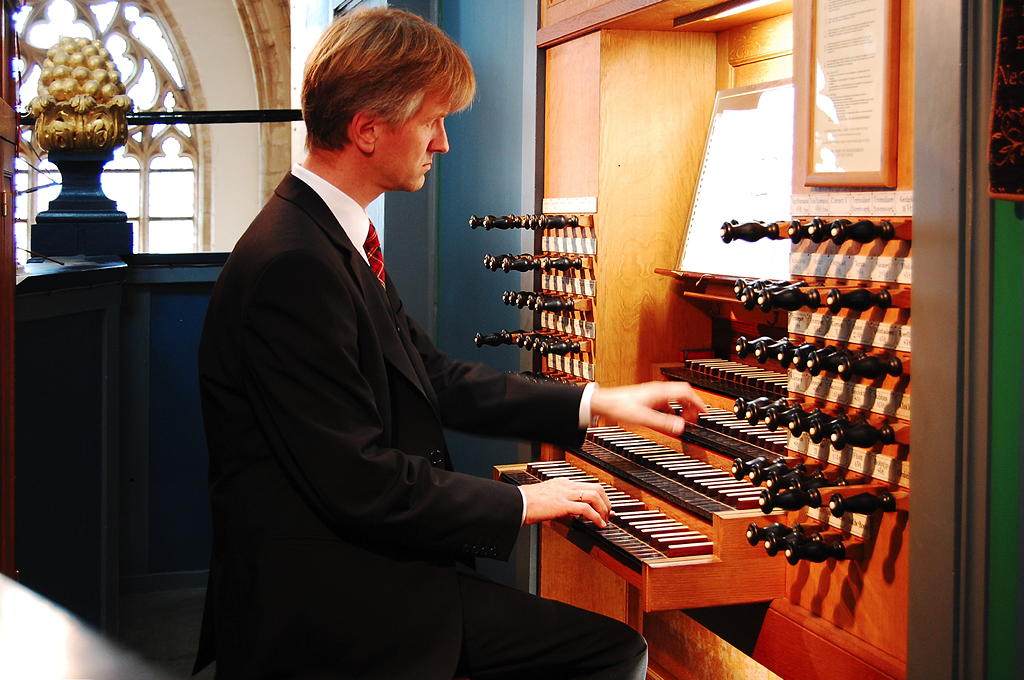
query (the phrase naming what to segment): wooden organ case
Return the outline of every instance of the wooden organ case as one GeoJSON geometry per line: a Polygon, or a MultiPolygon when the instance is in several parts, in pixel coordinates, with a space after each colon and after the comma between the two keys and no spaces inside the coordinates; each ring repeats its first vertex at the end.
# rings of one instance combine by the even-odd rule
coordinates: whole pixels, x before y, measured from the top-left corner
{"type": "Polygon", "coordinates": [[[895,187],[806,187],[808,111],[796,106],[791,207],[783,222],[735,222],[729,213],[719,214],[714,237],[750,248],[775,239],[790,242],[788,275],[770,280],[686,271],[674,264],[697,191],[707,128],[718,92],[792,78],[798,102],[810,86],[812,0],[749,3],[690,0],[542,0],[538,45],[546,54],[543,215],[473,218],[472,227],[535,228],[535,253],[490,256],[486,267],[536,272],[535,292],[508,291],[504,302],[535,310],[535,328],[477,336],[478,345],[512,343],[538,350],[535,369],[549,379],[619,385],[652,379],[686,379],[698,389],[712,410],[678,440],[648,432],[625,432],[608,423],[592,429],[580,451],[542,447],[538,463],[495,469],[503,480],[525,484],[555,475],[579,475],[605,483],[617,504],[619,519],[604,531],[577,521],[546,523],[540,531],[538,593],[616,617],[642,631],[650,644],[651,678],[900,678],[906,676],[910,393],[912,50],[911,0],[894,0],[899,99],[893,102],[895,187]]]}

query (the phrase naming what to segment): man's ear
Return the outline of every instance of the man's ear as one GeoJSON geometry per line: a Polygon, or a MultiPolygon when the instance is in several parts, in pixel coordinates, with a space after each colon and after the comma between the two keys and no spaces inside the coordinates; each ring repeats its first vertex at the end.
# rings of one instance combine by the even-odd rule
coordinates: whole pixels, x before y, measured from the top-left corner
{"type": "Polygon", "coordinates": [[[384,121],[375,113],[368,111],[357,111],[352,118],[348,127],[348,138],[355,147],[365,154],[373,154],[380,132],[380,127],[384,121]]]}

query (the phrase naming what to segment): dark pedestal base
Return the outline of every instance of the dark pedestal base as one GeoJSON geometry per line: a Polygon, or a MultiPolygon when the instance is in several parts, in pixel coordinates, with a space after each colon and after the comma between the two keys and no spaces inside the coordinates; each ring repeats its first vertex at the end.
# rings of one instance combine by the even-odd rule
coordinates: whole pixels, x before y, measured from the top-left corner
{"type": "Polygon", "coordinates": [[[38,214],[32,230],[31,251],[47,256],[74,255],[120,255],[132,253],[133,231],[124,212],[117,210],[116,203],[104,195],[100,179],[104,164],[112,158],[112,151],[71,151],[51,150],[48,159],[56,164],[61,173],[62,182],[60,195],[50,202],[47,210],[38,214]]]}
{"type": "Polygon", "coordinates": [[[133,232],[132,223],[121,221],[107,222],[38,222],[32,227],[31,250],[35,253],[48,256],[87,255],[114,255],[131,254],[133,250],[133,232]]]}

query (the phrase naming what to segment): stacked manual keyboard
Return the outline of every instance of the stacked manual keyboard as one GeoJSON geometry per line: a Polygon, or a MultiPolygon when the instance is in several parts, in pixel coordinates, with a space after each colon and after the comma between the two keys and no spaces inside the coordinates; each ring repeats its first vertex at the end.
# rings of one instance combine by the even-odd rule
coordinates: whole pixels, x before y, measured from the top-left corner
{"type": "Polygon", "coordinates": [[[539,481],[556,478],[566,478],[574,481],[601,484],[610,502],[613,515],[610,517],[612,529],[607,531],[600,529],[590,521],[581,518],[577,519],[583,526],[607,539],[629,548],[640,557],[674,557],[712,553],[713,545],[705,534],[659,511],[648,508],[642,501],[603,482],[583,470],[563,461],[534,462],[527,465],[527,472],[539,481]],[[616,529],[629,535],[641,544],[622,541],[616,529]]]}
{"type": "Polygon", "coordinates": [[[762,423],[752,423],[735,415],[730,411],[712,407],[698,417],[696,424],[689,424],[680,437],[683,441],[690,442],[733,458],[748,460],[758,457],[774,458],[786,455],[786,446],[788,439],[788,432],[783,429],[772,429],[762,423]]]}
{"type": "Polygon", "coordinates": [[[761,489],[743,480],[738,480],[729,472],[701,460],[617,427],[591,427],[580,455],[618,477],[644,488],[656,495],[698,516],[709,519],[714,512],[758,507],[758,499],[761,489]]]}
{"type": "Polygon", "coordinates": [[[736,397],[752,398],[767,395],[787,396],[787,374],[736,361],[721,359],[691,359],[684,361],[683,365],[663,368],[661,372],[671,379],[687,381],[696,387],[736,397]]]}
{"type": "MultiPolygon", "coordinates": [[[[751,522],[771,522],[759,509],[760,487],[696,456],[682,453],[680,441],[663,444],[617,427],[593,427],[581,447],[567,450],[563,459],[497,467],[496,472],[500,480],[524,486],[558,478],[601,485],[612,504],[610,520],[604,528],[579,516],[544,523],[540,528],[542,537],[557,533],[576,549],[582,550],[638,590],[641,611],[652,611],[769,600],[784,588],[784,565],[750,549],[744,533],[751,522]],[[758,579],[749,579],[751,573],[758,573],[758,579]]],[[[707,458],[729,464],[728,458],[707,458]]]]}

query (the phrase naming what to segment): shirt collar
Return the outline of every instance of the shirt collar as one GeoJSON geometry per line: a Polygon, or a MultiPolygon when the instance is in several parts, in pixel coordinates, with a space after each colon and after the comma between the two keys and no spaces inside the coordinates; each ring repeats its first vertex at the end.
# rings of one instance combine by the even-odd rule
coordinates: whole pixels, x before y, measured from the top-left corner
{"type": "Polygon", "coordinates": [[[322,199],[339,223],[361,257],[369,264],[363,246],[369,230],[369,219],[364,209],[353,199],[331,183],[303,166],[294,164],[290,172],[297,178],[305,183],[322,199]]]}

